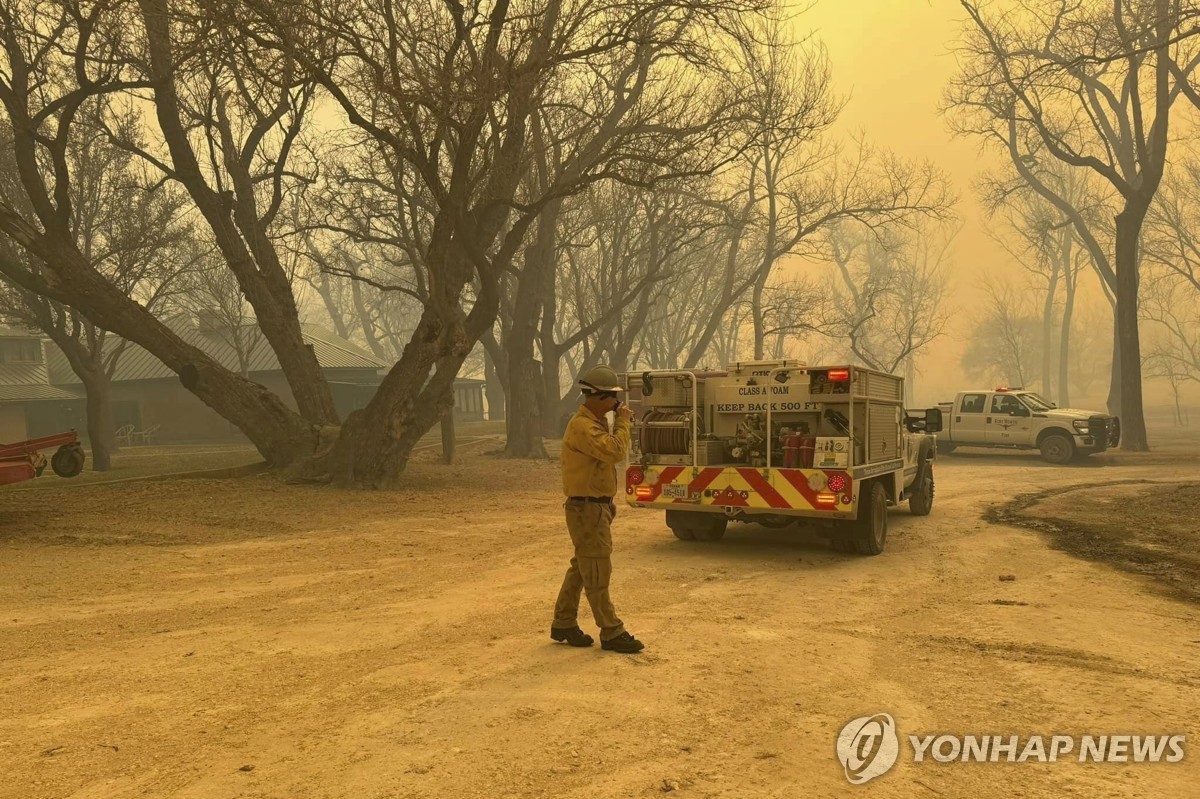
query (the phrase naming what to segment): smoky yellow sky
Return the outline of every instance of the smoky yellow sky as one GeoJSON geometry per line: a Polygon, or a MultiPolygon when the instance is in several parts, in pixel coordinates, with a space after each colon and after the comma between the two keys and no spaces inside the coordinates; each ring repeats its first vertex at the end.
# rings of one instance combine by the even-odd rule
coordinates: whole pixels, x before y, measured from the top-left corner
{"type": "MultiPolygon", "coordinates": [[[[957,0],[819,0],[794,18],[797,34],[811,34],[825,44],[831,60],[835,90],[848,99],[836,132],[842,136],[862,131],[870,142],[908,157],[930,159],[949,175],[960,200],[956,210],[961,228],[954,242],[948,301],[956,308],[968,308],[977,301],[976,283],[978,274],[1013,268],[1011,256],[987,235],[986,223],[971,184],[983,169],[999,164],[998,157],[981,149],[981,142],[952,136],[939,109],[943,91],[956,68],[952,47],[960,31],[963,12],[957,0]]],[[[959,364],[963,342],[969,334],[969,314],[959,313],[952,318],[947,336],[919,361],[918,396],[931,399],[961,387],[964,379],[959,364]]]]}

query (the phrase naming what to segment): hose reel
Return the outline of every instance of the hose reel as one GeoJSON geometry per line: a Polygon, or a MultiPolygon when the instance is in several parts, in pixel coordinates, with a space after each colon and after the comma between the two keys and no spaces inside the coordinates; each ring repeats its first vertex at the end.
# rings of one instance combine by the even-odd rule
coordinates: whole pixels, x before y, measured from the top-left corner
{"type": "MultiPolygon", "coordinates": [[[[644,414],[642,425],[641,442],[643,452],[666,455],[687,455],[691,453],[692,431],[692,417],[691,412],[649,410],[644,414]]],[[[697,420],[697,434],[703,433],[702,420],[697,420]]]]}

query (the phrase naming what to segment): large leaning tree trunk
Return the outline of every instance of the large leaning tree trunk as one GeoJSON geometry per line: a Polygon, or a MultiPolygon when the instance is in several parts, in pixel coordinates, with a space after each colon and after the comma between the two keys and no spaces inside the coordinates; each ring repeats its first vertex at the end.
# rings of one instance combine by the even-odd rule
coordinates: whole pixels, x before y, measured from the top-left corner
{"type": "Polygon", "coordinates": [[[7,261],[0,261],[0,269],[8,279],[25,289],[80,310],[97,326],[140,344],[179,376],[183,385],[224,418],[238,426],[271,465],[285,465],[314,452],[317,437],[311,425],[267,389],[231,373],[204,352],[182,341],[172,330],[96,272],[64,235],[42,233],[18,216],[9,205],[0,200],[0,229],[42,263],[40,269],[27,269],[7,261]]]}
{"type": "Polygon", "coordinates": [[[498,293],[483,291],[467,316],[461,312],[460,300],[471,273],[471,265],[460,254],[446,252],[447,260],[453,260],[439,271],[449,279],[435,286],[412,338],[367,407],[349,415],[328,458],[328,472],[336,486],[348,487],[390,488],[397,484],[419,439],[434,426],[453,405],[453,385],[459,371],[478,338],[494,323],[498,307],[498,293]]]}
{"type": "Polygon", "coordinates": [[[276,356],[301,414],[316,426],[338,423],[332,394],[312,348],[304,341],[290,275],[281,262],[270,232],[286,196],[286,181],[290,179],[289,153],[301,131],[312,96],[312,86],[296,78],[297,64],[272,52],[250,49],[223,21],[210,20],[201,8],[162,0],[139,0],[147,44],[154,111],[172,161],[163,171],[184,186],[211,229],[215,241],[255,313],[257,323],[276,356]],[[210,149],[210,163],[202,167],[191,138],[197,128],[220,147],[210,149]],[[212,111],[201,117],[181,99],[180,86],[190,88],[212,111]],[[282,143],[271,153],[266,146],[282,126],[282,143]],[[260,186],[269,180],[275,189],[264,197],[260,186]],[[217,174],[218,188],[211,186],[207,174],[217,174]],[[202,118],[200,125],[185,125],[184,119],[202,118]],[[250,128],[240,141],[236,135],[242,127],[250,128]]]}
{"type": "Polygon", "coordinates": [[[12,137],[12,169],[0,174],[0,230],[31,256],[23,262],[0,258],[0,270],[16,286],[76,309],[98,327],[140,344],[176,373],[199,398],[245,433],[269,462],[280,465],[312,452],[317,441],[313,427],[265,388],[235,376],[203,352],[185,342],[101,272],[80,250],[75,238],[71,148],[80,138],[73,133],[86,111],[90,120],[116,94],[149,88],[127,63],[123,49],[131,35],[127,3],[85,4],[66,2],[47,4],[39,10],[57,16],[53,23],[30,17],[28,6],[0,0],[0,58],[7,64],[8,79],[0,94],[0,105],[12,137]]]}
{"type": "MultiPolygon", "coordinates": [[[[630,57],[658,48],[677,78],[704,69],[705,59],[688,60],[701,50],[701,22],[759,8],[760,0],[638,0],[617,6],[563,1],[398,4],[392,0],[353,0],[333,7],[317,0],[251,0],[233,7],[245,36],[296,61],[330,96],[352,124],[390,154],[432,200],[433,229],[416,253],[430,284],[420,323],[370,405],[346,421],[328,464],[334,483],[381,488],[396,484],[416,441],[432,427],[449,401],[455,372],[480,336],[494,328],[499,305],[500,276],[510,270],[528,229],[551,200],[576,194],[591,183],[617,176],[619,166],[641,169],[662,157],[650,122],[622,127],[623,111],[614,118],[617,137],[591,139],[589,132],[603,128],[615,101],[601,88],[610,80],[627,87],[642,78],[624,69],[630,57]],[[556,174],[545,193],[530,191],[530,133],[535,115],[549,108],[570,118],[554,129],[582,131],[578,171],[556,174]]],[[[655,84],[664,91],[643,109],[645,114],[695,112],[707,97],[668,91],[664,74],[655,84]]],[[[715,25],[702,32],[711,37],[722,29],[715,25]]]]}

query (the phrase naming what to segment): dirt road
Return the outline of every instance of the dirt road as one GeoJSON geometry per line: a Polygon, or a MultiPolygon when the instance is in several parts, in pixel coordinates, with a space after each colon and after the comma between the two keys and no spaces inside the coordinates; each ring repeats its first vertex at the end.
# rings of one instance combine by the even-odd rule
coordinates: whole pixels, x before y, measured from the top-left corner
{"type": "Polygon", "coordinates": [[[554,645],[547,636],[551,605],[568,556],[554,466],[471,457],[463,467],[415,466],[406,490],[384,495],[284,486],[269,477],[67,488],[0,495],[0,797],[98,799],[145,797],[575,797],[1036,796],[1195,796],[1200,750],[1175,765],[912,763],[905,744],[897,767],[865,787],[850,786],[833,752],[836,733],[849,718],[884,711],[895,716],[902,736],[930,733],[1049,735],[1185,733],[1200,746],[1200,609],[1152,589],[1144,579],[1053,550],[1038,532],[988,524],[980,518],[989,505],[1017,493],[1092,481],[1179,479],[1196,467],[1116,455],[1088,467],[1048,468],[1032,457],[962,456],[939,461],[937,503],[927,519],[893,510],[888,551],[875,559],[835,554],[814,535],[735,525],[719,544],[676,542],[655,512],[623,510],[617,522],[615,597],[621,616],[649,648],[636,658],[554,645]]]}

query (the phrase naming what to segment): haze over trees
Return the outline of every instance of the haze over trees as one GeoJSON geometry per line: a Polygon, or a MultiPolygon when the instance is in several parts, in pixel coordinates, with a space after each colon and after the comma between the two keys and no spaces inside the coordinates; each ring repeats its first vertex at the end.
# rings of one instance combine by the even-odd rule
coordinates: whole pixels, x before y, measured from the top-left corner
{"type": "MultiPolygon", "coordinates": [[[[40,329],[64,351],[87,389],[93,448],[102,448],[113,425],[104,400],[114,365],[103,338],[116,335],[151,351],[200,399],[242,431],[270,463],[303,477],[363,488],[396,485],[417,441],[446,414],[457,375],[485,376],[491,417],[505,419],[509,457],[541,457],[575,403],[574,375],[603,360],[622,370],[715,367],[738,358],[782,357],[815,350],[917,379],[919,361],[948,330],[956,192],[938,165],[889,153],[884,130],[847,138],[834,132],[844,103],[828,54],[792,12],[771,0],[632,0],[617,4],[547,0],[448,2],[265,0],[217,4],[158,0],[0,0],[0,118],[5,164],[0,181],[0,263],[6,318],[40,329]],[[326,326],[392,365],[370,404],[342,419],[302,328],[310,321],[326,326]],[[229,370],[190,344],[168,321],[179,312],[207,318],[239,355],[241,368],[229,370]],[[286,399],[248,380],[248,352],[270,346],[291,393],[286,399]]],[[[1126,418],[1126,444],[1143,449],[1141,370],[1177,385],[1197,378],[1196,263],[1190,222],[1198,214],[1190,156],[1167,133],[1170,116],[1196,112],[1188,15],[1170,1],[1061,4],[964,3],[969,23],[947,109],[957,131],[988,141],[1009,163],[977,187],[1022,278],[1036,287],[1036,303],[1012,286],[995,285],[967,371],[1027,376],[1064,403],[1079,384],[1083,275],[1094,273],[1114,319],[1110,407],[1126,418]]]]}
{"type": "Polygon", "coordinates": [[[986,140],[1006,154],[1021,181],[1068,221],[1114,299],[1114,336],[1109,410],[1123,418],[1123,448],[1137,450],[1149,448],[1143,413],[1140,297],[1143,229],[1168,167],[1171,120],[1189,110],[1195,70],[1200,61],[1195,34],[1196,10],[1175,0],[1125,0],[1074,3],[1056,2],[984,3],[960,0],[969,20],[958,52],[960,71],[946,93],[946,106],[957,132],[986,140]],[[1105,191],[1104,208],[1093,213],[1089,201],[1069,194],[1083,180],[1092,180],[1105,191]],[[1096,234],[1095,220],[1111,225],[1111,236],[1096,234]]]}

